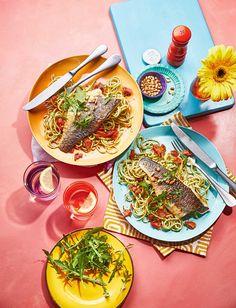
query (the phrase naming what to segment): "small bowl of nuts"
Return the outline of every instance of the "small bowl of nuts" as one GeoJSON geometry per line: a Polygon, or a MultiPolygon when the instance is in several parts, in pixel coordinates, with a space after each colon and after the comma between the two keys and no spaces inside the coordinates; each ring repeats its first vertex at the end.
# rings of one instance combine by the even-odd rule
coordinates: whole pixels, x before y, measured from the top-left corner
{"type": "Polygon", "coordinates": [[[150,71],[143,74],[139,77],[138,82],[139,86],[144,97],[148,98],[149,99],[159,99],[164,93],[166,91],[167,85],[165,77],[161,74],[154,71],[150,71]]]}

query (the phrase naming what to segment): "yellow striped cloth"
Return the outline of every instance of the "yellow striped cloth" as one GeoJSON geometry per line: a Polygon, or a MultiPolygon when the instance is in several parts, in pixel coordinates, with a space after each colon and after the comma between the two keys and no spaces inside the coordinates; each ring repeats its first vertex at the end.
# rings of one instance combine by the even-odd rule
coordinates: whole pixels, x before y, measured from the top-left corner
{"type": "MultiPolygon", "coordinates": [[[[103,225],[105,229],[123,234],[129,236],[148,241],[152,243],[153,247],[159,251],[163,256],[167,256],[176,249],[192,253],[203,256],[206,256],[208,247],[210,243],[213,227],[209,228],[205,233],[196,238],[189,240],[191,241],[180,243],[175,243],[163,242],[156,240],[144,235],[131,226],[124,217],[120,211],[115,201],[112,186],[112,168],[110,168],[107,173],[103,171],[97,174],[110,191],[110,193],[107,207],[105,212],[103,225]]],[[[172,122],[187,127],[191,127],[188,122],[180,112],[179,112],[175,114],[174,113],[173,117],[164,122],[162,125],[168,125],[172,122]]],[[[230,176],[234,181],[236,178],[232,174],[228,172],[230,176]]]]}

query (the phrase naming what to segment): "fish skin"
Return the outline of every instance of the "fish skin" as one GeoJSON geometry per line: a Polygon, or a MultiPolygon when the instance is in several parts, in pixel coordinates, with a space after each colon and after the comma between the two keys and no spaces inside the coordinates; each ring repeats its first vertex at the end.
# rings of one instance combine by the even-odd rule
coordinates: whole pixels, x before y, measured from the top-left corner
{"type": "Polygon", "coordinates": [[[81,140],[87,137],[93,133],[97,131],[97,130],[104,121],[121,101],[120,99],[112,99],[105,104],[103,95],[97,97],[96,102],[90,102],[85,105],[90,109],[87,111],[81,111],[78,121],[90,115],[93,115],[93,119],[86,128],[80,128],[75,124],[76,116],[76,111],[68,109],[68,117],[64,127],[63,132],[62,138],[59,145],[60,150],[66,153],[70,152],[76,144],[81,140]]]}
{"type": "Polygon", "coordinates": [[[192,190],[175,177],[172,178],[176,180],[172,185],[165,183],[158,183],[158,178],[161,178],[162,174],[170,171],[158,163],[154,161],[149,158],[145,157],[145,158],[140,159],[139,164],[141,168],[148,176],[155,191],[157,195],[161,194],[164,191],[174,191],[177,189],[181,189],[181,196],[175,195],[168,195],[170,202],[168,209],[171,213],[179,218],[182,218],[191,213],[196,212],[203,214],[209,211],[209,208],[203,205],[202,203],[193,192],[192,190]]]}

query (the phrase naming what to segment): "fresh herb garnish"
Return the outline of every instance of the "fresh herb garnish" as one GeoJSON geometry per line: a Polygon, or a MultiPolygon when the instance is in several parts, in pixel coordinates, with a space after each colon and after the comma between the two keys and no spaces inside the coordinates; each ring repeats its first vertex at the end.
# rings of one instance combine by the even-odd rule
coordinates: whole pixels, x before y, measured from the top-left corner
{"type": "Polygon", "coordinates": [[[180,197],[182,195],[183,191],[181,188],[177,188],[175,189],[170,191],[169,194],[173,196],[180,197]]]}
{"type": "Polygon", "coordinates": [[[107,95],[104,100],[104,104],[106,105],[112,98],[112,96],[111,95],[107,95]]]}
{"type": "Polygon", "coordinates": [[[83,90],[79,87],[77,87],[76,89],[75,96],[74,94],[75,99],[81,103],[84,103],[85,101],[86,95],[86,91],[83,90]]]}
{"type": "Polygon", "coordinates": [[[159,193],[159,195],[154,197],[153,200],[158,203],[162,203],[160,204],[164,203],[162,202],[165,201],[166,198],[168,193],[166,192],[168,191],[162,191],[160,195],[159,193]]]}
{"type": "Polygon", "coordinates": [[[64,111],[68,111],[71,106],[76,112],[81,111],[86,109],[85,105],[86,91],[82,90],[79,86],[75,91],[74,95],[68,95],[66,91],[61,94],[61,97],[64,101],[61,106],[61,107],[64,111]]]}
{"type": "Polygon", "coordinates": [[[91,114],[89,115],[88,115],[80,120],[81,121],[76,121],[75,124],[78,128],[83,129],[89,126],[89,125],[94,118],[95,117],[91,114]]]}
{"type": "Polygon", "coordinates": [[[173,178],[173,173],[171,171],[167,171],[167,172],[161,174],[161,176],[158,180],[157,182],[160,183],[162,183],[169,180],[173,178]]]}
{"type": "Polygon", "coordinates": [[[125,266],[125,262],[124,251],[132,246],[129,245],[121,251],[115,252],[113,247],[107,241],[108,237],[105,235],[101,235],[102,227],[98,228],[94,228],[86,232],[79,240],[74,234],[70,235],[64,236],[62,240],[58,243],[57,247],[59,250],[59,256],[56,258],[46,250],[43,250],[46,255],[49,262],[57,272],[58,274],[62,274],[68,282],[75,280],[90,282],[99,285],[103,288],[103,293],[105,297],[109,297],[107,286],[117,273],[118,274],[123,284],[121,289],[124,290],[126,285],[131,279],[131,275],[125,266]],[[107,276],[108,282],[103,281],[105,276],[107,276]]]}
{"type": "Polygon", "coordinates": [[[139,181],[139,186],[143,187],[147,192],[150,190],[151,186],[145,181],[141,181],[140,183],[139,181]]]}

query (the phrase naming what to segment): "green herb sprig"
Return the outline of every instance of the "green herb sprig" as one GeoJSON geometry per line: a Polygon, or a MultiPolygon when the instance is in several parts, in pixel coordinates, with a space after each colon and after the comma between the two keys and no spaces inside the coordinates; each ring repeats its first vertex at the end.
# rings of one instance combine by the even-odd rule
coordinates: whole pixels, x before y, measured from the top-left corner
{"type": "Polygon", "coordinates": [[[76,90],[72,95],[68,95],[68,94],[66,91],[64,92],[60,95],[64,102],[63,102],[61,107],[63,110],[64,111],[68,111],[71,107],[77,112],[84,110],[86,110],[85,102],[86,96],[86,91],[83,90],[79,87],[78,86],[76,90]]]}
{"type": "Polygon", "coordinates": [[[91,229],[87,232],[79,239],[72,235],[63,236],[63,239],[59,242],[57,246],[59,249],[59,258],[54,258],[47,250],[43,250],[48,260],[58,274],[62,274],[68,282],[76,279],[80,281],[84,281],[99,285],[103,288],[103,293],[105,297],[109,297],[107,286],[115,276],[117,274],[121,277],[122,285],[122,289],[124,290],[126,285],[130,280],[132,275],[129,272],[125,266],[124,252],[126,248],[128,249],[132,246],[129,245],[121,251],[115,252],[113,247],[107,242],[107,236],[99,234],[103,228],[101,227],[91,229]],[[104,276],[108,276],[108,282],[106,283],[103,278],[104,276]]]}
{"type": "Polygon", "coordinates": [[[91,114],[89,115],[88,115],[80,120],[73,123],[78,127],[76,128],[78,128],[82,129],[87,128],[94,118],[95,117],[91,114]]]}

